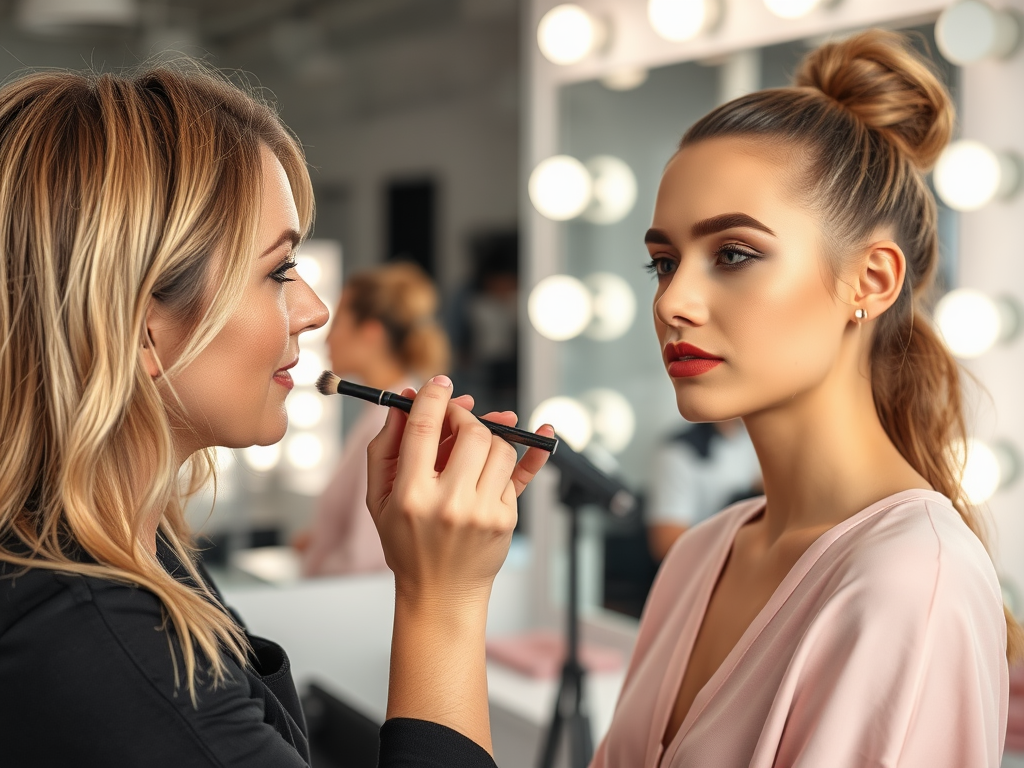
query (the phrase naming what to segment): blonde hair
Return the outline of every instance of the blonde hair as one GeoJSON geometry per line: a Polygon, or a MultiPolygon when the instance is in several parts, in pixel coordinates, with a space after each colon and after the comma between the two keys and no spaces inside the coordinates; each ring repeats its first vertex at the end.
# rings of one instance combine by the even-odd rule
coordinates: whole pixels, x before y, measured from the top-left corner
{"type": "Polygon", "coordinates": [[[450,346],[448,338],[437,319],[439,299],[437,290],[429,276],[416,264],[409,262],[395,262],[354,274],[345,284],[345,292],[349,297],[349,306],[358,324],[372,319],[380,322],[385,329],[393,352],[404,369],[424,380],[438,373],[447,373],[450,360],[450,346]]]}
{"type": "Polygon", "coordinates": [[[262,187],[261,145],[268,146],[286,170],[304,231],[313,219],[312,191],[301,148],[266,102],[200,63],[184,60],[121,74],[50,71],[25,75],[0,89],[0,314],[0,560],[18,566],[52,569],[139,585],[156,594],[180,643],[188,689],[195,704],[199,653],[206,657],[214,686],[224,679],[223,647],[244,665],[248,648],[244,633],[210,592],[197,572],[196,553],[183,513],[184,500],[213,476],[212,456],[205,450],[192,455],[183,468],[177,467],[169,424],[182,415],[179,404],[167,402],[141,362],[147,308],[156,300],[189,331],[182,354],[162,379],[166,381],[195,358],[220,330],[234,309],[251,269],[262,187]],[[197,589],[172,578],[141,542],[142,526],[161,510],[158,533],[179,557],[197,589]]]}
{"type": "MultiPolygon", "coordinates": [[[[897,301],[880,317],[871,350],[871,375],[875,408],[886,433],[909,464],[937,490],[949,498],[969,528],[984,542],[984,519],[962,494],[963,457],[953,447],[966,441],[959,366],[928,321],[927,304],[938,264],[937,205],[923,178],[951,138],[955,115],[951,98],[928,62],[913,50],[904,35],[875,28],[809,52],[796,75],[794,87],[760,91],[729,102],[698,121],[683,138],[681,147],[718,136],[747,136],[800,148],[806,160],[799,187],[827,222],[827,266],[837,278],[845,256],[881,226],[891,226],[907,261],[907,276],[897,301]]],[[[1024,657],[1024,632],[1006,607],[1007,655],[1011,661],[1024,657]]]]}

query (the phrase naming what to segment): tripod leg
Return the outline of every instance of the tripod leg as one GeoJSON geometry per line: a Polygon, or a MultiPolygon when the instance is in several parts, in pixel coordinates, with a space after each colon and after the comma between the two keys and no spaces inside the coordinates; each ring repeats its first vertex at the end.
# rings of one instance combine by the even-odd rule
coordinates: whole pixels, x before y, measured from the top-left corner
{"type": "Polygon", "coordinates": [[[561,730],[564,723],[563,711],[563,701],[567,693],[568,679],[564,671],[556,697],[553,717],[546,735],[539,768],[550,768],[554,767],[561,730]]]}
{"type": "Polygon", "coordinates": [[[574,707],[569,717],[568,729],[570,734],[571,762],[572,768],[587,768],[593,755],[592,731],[584,699],[583,681],[584,671],[581,666],[576,665],[573,671],[574,707]]]}

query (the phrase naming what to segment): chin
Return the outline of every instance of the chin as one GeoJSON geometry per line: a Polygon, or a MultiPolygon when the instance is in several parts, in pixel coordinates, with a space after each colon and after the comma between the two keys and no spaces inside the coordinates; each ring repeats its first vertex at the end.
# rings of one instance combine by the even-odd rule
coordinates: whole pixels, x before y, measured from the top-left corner
{"type": "Polygon", "coordinates": [[[713,422],[725,421],[745,415],[749,411],[737,407],[736,399],[724,394],[720,388],[713,389],[707,388],[698,391],[694,388],[676,385],[676,399],[678,411],[683,418],[692,423],[713,422]]]}

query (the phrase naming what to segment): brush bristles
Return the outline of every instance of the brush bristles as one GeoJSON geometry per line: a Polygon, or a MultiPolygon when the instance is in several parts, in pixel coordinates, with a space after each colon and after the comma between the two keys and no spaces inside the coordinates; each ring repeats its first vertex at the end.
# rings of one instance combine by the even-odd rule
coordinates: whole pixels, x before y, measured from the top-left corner
{"type": "Polygon", "coordinates": [[[318,377],[316,384],[316,389],[323,395],[332,395],[338,393],[338,386],[341,380],[339,376],[330,371],[326,370],[318,377]]]}

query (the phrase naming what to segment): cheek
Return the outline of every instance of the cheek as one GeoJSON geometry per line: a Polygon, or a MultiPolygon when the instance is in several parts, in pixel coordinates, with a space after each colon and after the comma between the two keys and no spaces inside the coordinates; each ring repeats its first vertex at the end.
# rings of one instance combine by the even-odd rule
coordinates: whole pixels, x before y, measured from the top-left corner
{"type": "Polygon", "coordinates": [[[837,313],[835,302],[817,271],[789,269],[760,282],[756,291],[749,292],[742,303],[738,303],[721,321],[729,327],[727,332],[737,345],[736,365],[746,374],[753,374],[766,386],[773,382],[777,385],[798,387],[824,375],[834,364],[841,339],[841,328],[836,325],[837,313]]]}

